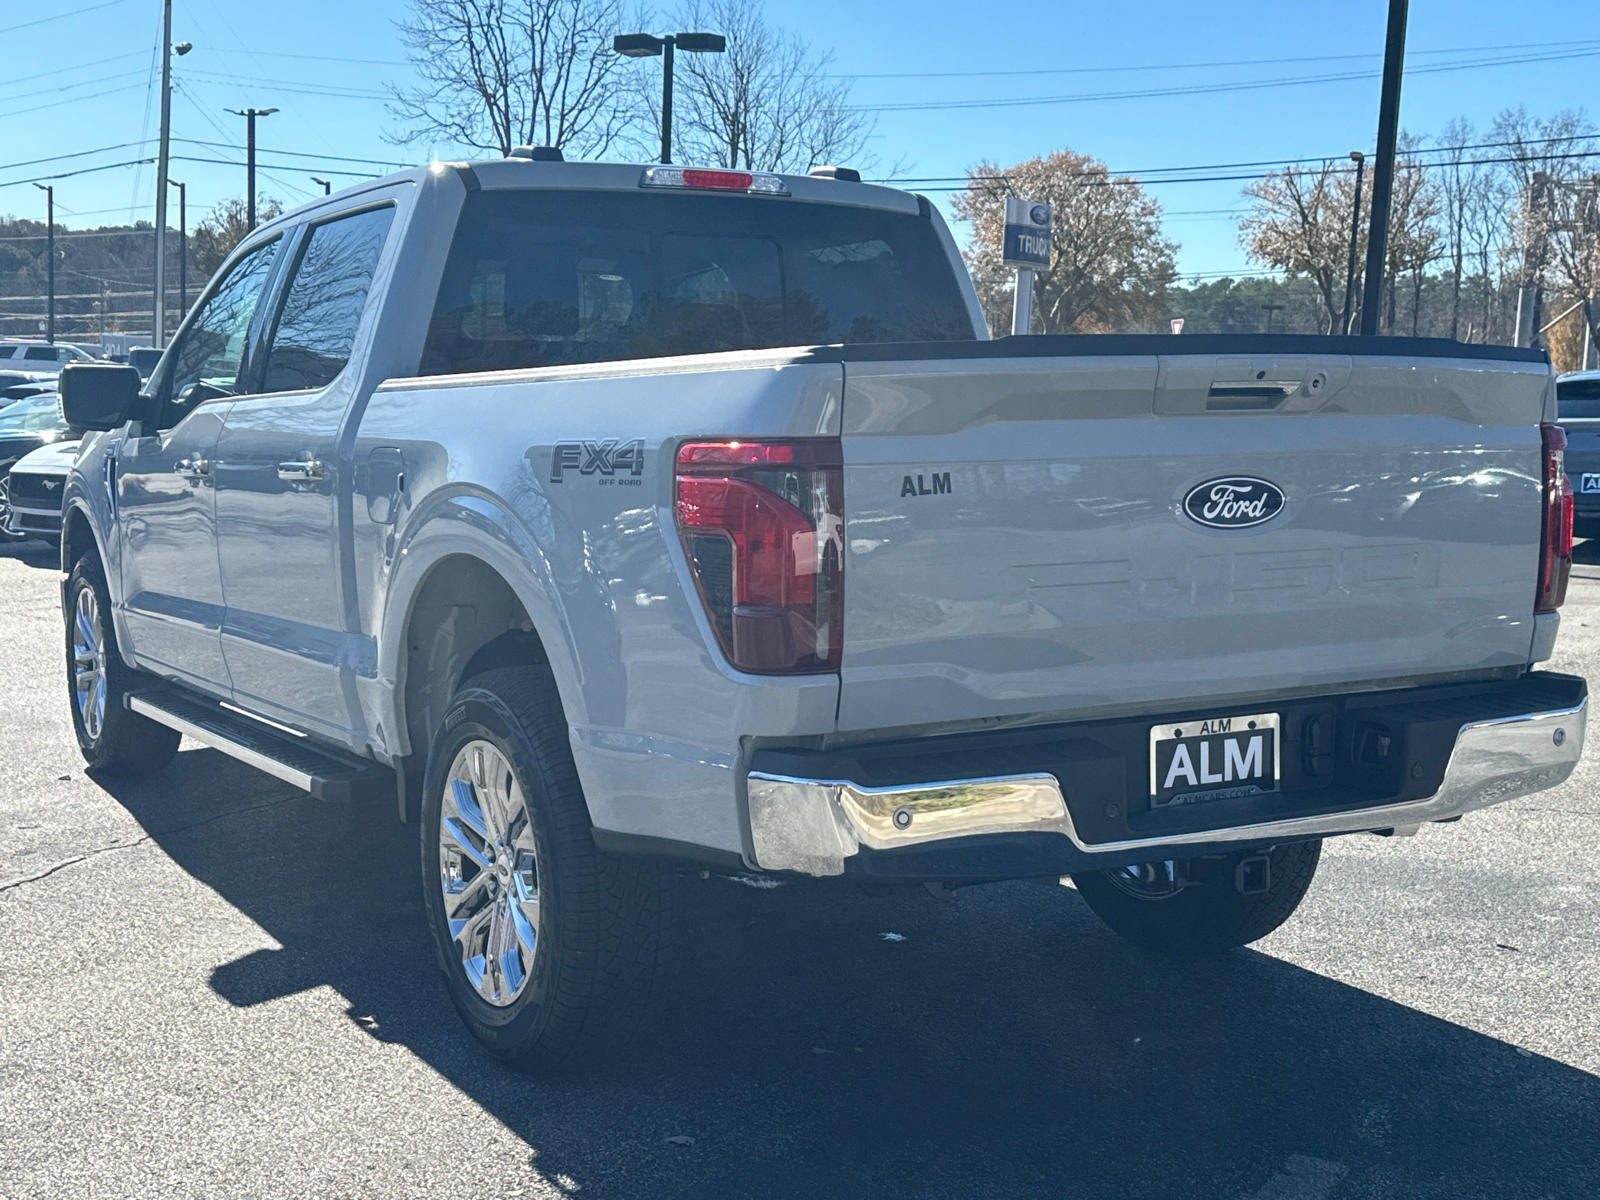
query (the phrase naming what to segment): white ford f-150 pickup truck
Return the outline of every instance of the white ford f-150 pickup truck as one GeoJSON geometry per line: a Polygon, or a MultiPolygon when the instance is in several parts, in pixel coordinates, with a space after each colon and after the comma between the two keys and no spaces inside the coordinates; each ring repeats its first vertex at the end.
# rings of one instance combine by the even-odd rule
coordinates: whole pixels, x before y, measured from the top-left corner
{"type": "Polygon", "coordinates": [[[805,177],[555,161],[544,155],[418,169],[321,200],[251,232],[210,283],[144,387],[126,366],[68,366],[61,382],[67,419],[90,433],[66,487],[62,553],[68,694],[85,758],[104,772],[159,770],[186,734],[333,801],[385,795],[419,825],[428,918],[462,1019],[494,1053],[529,1067],[558,1063],[647,993],[681,864],[941,887],[1065,875],[1109,926],[1147,945],[1194,951],[1242,945],[1280,925],[1305,894],[1326,835],[1405,831],[1562,783],[1579,759],[1586,729],[1586,682],[1532,667],[1550,657],[1570,561],[1571,515],[1551,368],[1537,352],[1402,338],[1039,336],[991,340],[956,246],[927,200],[827,170],[805,177]]]}

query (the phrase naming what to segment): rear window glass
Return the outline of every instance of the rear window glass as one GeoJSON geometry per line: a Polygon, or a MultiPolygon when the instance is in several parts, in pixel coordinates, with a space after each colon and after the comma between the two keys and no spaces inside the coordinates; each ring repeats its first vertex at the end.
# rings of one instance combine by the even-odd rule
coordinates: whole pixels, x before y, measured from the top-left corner
{"type": "Polygon", "coordinates": [[[422,358],[421,374],[483,371],[794,345],[973,339],[973,328],[956,279],[930,220],[917,215],[752,197],[644,192],[516,190],[473,193],[467,197],[443,277],[422,358]]]}
{"type": "Polygon", "coordinates": [[[1600,378],[1563,381],[1557,383],[1558,414],[1560,418],[1573,419],[1600,418],[1600,378]]]}

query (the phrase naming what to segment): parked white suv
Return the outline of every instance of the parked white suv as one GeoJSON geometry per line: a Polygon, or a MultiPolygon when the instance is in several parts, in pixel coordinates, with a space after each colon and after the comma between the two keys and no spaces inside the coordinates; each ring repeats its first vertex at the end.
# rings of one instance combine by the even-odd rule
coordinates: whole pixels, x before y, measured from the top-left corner
{"type": "Polygon", "coordinates": [[[59,374],[62,367],[70,363],[97,361],[94,357],[76,346],[62,343],[29,342],[25,343],[0,343],[0,370],[13,369],[49,375],[59,374]]]}

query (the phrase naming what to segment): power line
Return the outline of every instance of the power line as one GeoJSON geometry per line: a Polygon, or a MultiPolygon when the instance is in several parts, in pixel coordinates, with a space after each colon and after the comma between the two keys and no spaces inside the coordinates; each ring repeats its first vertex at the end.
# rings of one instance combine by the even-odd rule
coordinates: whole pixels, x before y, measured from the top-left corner
{"type": "MultiPolygon", "coordinates": [[[[875,112],[953,110],[1026,107],[1095,101],[1151,98],[1257,90],[1322,83],[1367,80],[1379,77],[1378,71],[1351,71],[1264,80],[1250,80],[1070,95],[999,98],[995,99],[906,102],[855,106],[858,112],[875,112]]],[[[1450,64],[1425,65],[1408,68],[1407,75],[1413,75],[1600,56],[1600,47],[1545,54],[1515,56],[1450,64]]]]}
{"type": "Polygon", "coordinates": [[[56,155],[9,164],[0,164],[0,171],[20,168],[81,157],[148,144],[147,142],[126,142],[111,146],[56,155]]]}
{"type": "MultiPolygon", "coordinates": [[[[840,73],[831,77],[853,79],[965,78],[1110,73],[1161,70],[1202,69],[1220,67],[1278,65],[1294,61],[1324,62],[1381,59],[1382,54],[1369,52],[1343,55],[1322,55],[1306,59],[1283,58],[1154,64],[987,71],[950,71],[871,73],[840,73]]],[[[1465,47],[1431,50],[1408,50],[1408,58],[1429,55],[1539,49],[1556,46],[1571,48],[1584,45],[1600,44],[1600,40],[1568,41],[1465,47]]]]}
{"type": "MultiPolygon", "coordinates": [[[[186,162],[244,168],[247,164],[242,161],[172,155],[171,162],[186,162]]],[[[262,163],[258,160],[257,167],[258,173],[270,170],[285,171],[297,171],[302,169],[295,164],[262,163]]],[[[357,178],[372,179],[381,177],[371,172],[365,172],[323,168],[327,174],[347,176],[357,178]]],[[[293,190],[298,190],[310,197],[313,193],[288,184],[283,184],[293,190]]]]}
{"type": "MultiPolygon", "coordinates": [[[[390,167],[400,169],[410,168],[419,164],[388,160],[375,160],[349,156],[329,155],[281,149],[261,152],[285,155],[296,158],[305,158],[390,167]]],[[[213,142],[197,139],[173,138],[174,141],[213,148],[238,149],[238,142],[213,142]]]]}
{"type": "Polygon", "coordinates": [[[139,85],[137,83],[84,96],[80,96],[0,113],[0,119],[13,117],[43,110],[100,98],[137,89],[139,85]]]}
{"type": "Polygon", "coordinates": [[[1,188],[65,178],[122,167],[153,164],[155,158],[143,158],[118,163],[108,164],[48,175],[44,175],[28,179],[7,181],[0,184],[1,188]]]}
{"type": "Polygon", "coordinates": [[[235,54],[244,54],[253,58],[262,57],[285,58],[285,59],[370,65],[407,66],[413,65],[409,60],[383,60],[352,58],[344,56],[334,56],[312,55],[283,52],[274,52],[243,50],[229,50],[213,48],[208,53],[235,54]]]}
{"type": "Polygon", "coordinates": [[[254,77],[231,75],[220,75],[192,70],[188,70],[183,73],[190,78],[213,84],[246,84],[270,87],[276,91],[357,99],[388,99],[388,93],[370,89],[360,89],[315,87],[308,81],[283,80],[269,77],[254,77]]]}
{"type": "Polygon", "coordinates": [[[0,34],[6,34],[33,27],[43,24],[66,19],[117,5],[125,2],[125,0],[102,0],[104,2],[68,12],[40,18],[8,27],[0,28],[0,34]]]}
{"type": "Polygon", "coordinates": [[[0,81],[0,87],[8,87],[18,84],[25,83],[59,74],[88,68],[139,56],[143,51],[130,52],[84,63],[74,64],[67,67],[58,67],[48,71],[30,76],[10,77],[0,81]]]}
{"type": "MultiPolygon", "coordinates": [[[[1328,164],[1342,161],[1344,155],[1326,155],[1321,157],[1172,167],[1160,167],[1087,173],[1076,177],[1081,186],[1150,186],[1182,182],[1208,182],[1259,179],[1272,172],[1185,178],[1131,178],[1140,175],[1226,170],[1251,167],[1295,166],[1309,163],[1328,164]]],[[[1593,140],[1597,134],[1575,134],[1548,138],[1490,142],[1441,147],[1418,147],[1398,153],[1412,155],[1450,153],[1465,150],[1488,149],[1593,140]]],[[[1459,166],[1536,162],[1600,156],[1600,149],[1565,153],[1542,153],[1456,161],[1422,162],[1415,164],[1424,169],[1459,166]]],[[[962,180],[968,181],[956,187],[924,187],[919,190],[934,192],[967,190],[973,184],[1010,182],[1012,177],[1000,172],[1000,175],[925,177],[895,181],[899,183],[939,183],[962,180]]]]}

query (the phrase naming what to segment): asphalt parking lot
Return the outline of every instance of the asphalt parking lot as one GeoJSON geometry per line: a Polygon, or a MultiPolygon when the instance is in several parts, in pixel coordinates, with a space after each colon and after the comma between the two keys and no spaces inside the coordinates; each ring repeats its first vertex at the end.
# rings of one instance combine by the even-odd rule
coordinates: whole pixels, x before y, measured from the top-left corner
{"type": "MultiPolygon", "coordinates": [[[[646,1041],[602,1067],[549,1083],[515,1075],[483,1056],[457,1022],[423,938],[414,836],[385,809],[330,808],[210,750],[187,746],[166,774],[137,785],[85,777],[65,705],[55,554],[40,543],[0,546],[0,1196],[1179,1197],[1255,1200],[1594,1196],[1600,1188],[1600,814],[1593,749],[1566,786],[1400,840],[1363,836],[1330,841],[1309,899],[1287,926],[1254,947],[1200,963],[1153,958],[1113,938],[1069,889],[1034,883],[967,889],[951,899],[799,885],[759,890],[722,877],[691,881],[678,980],[646,1041]]],[[[1554,667],[1600,677],[1600,555],[1583,546],[1554,667]]]]}

